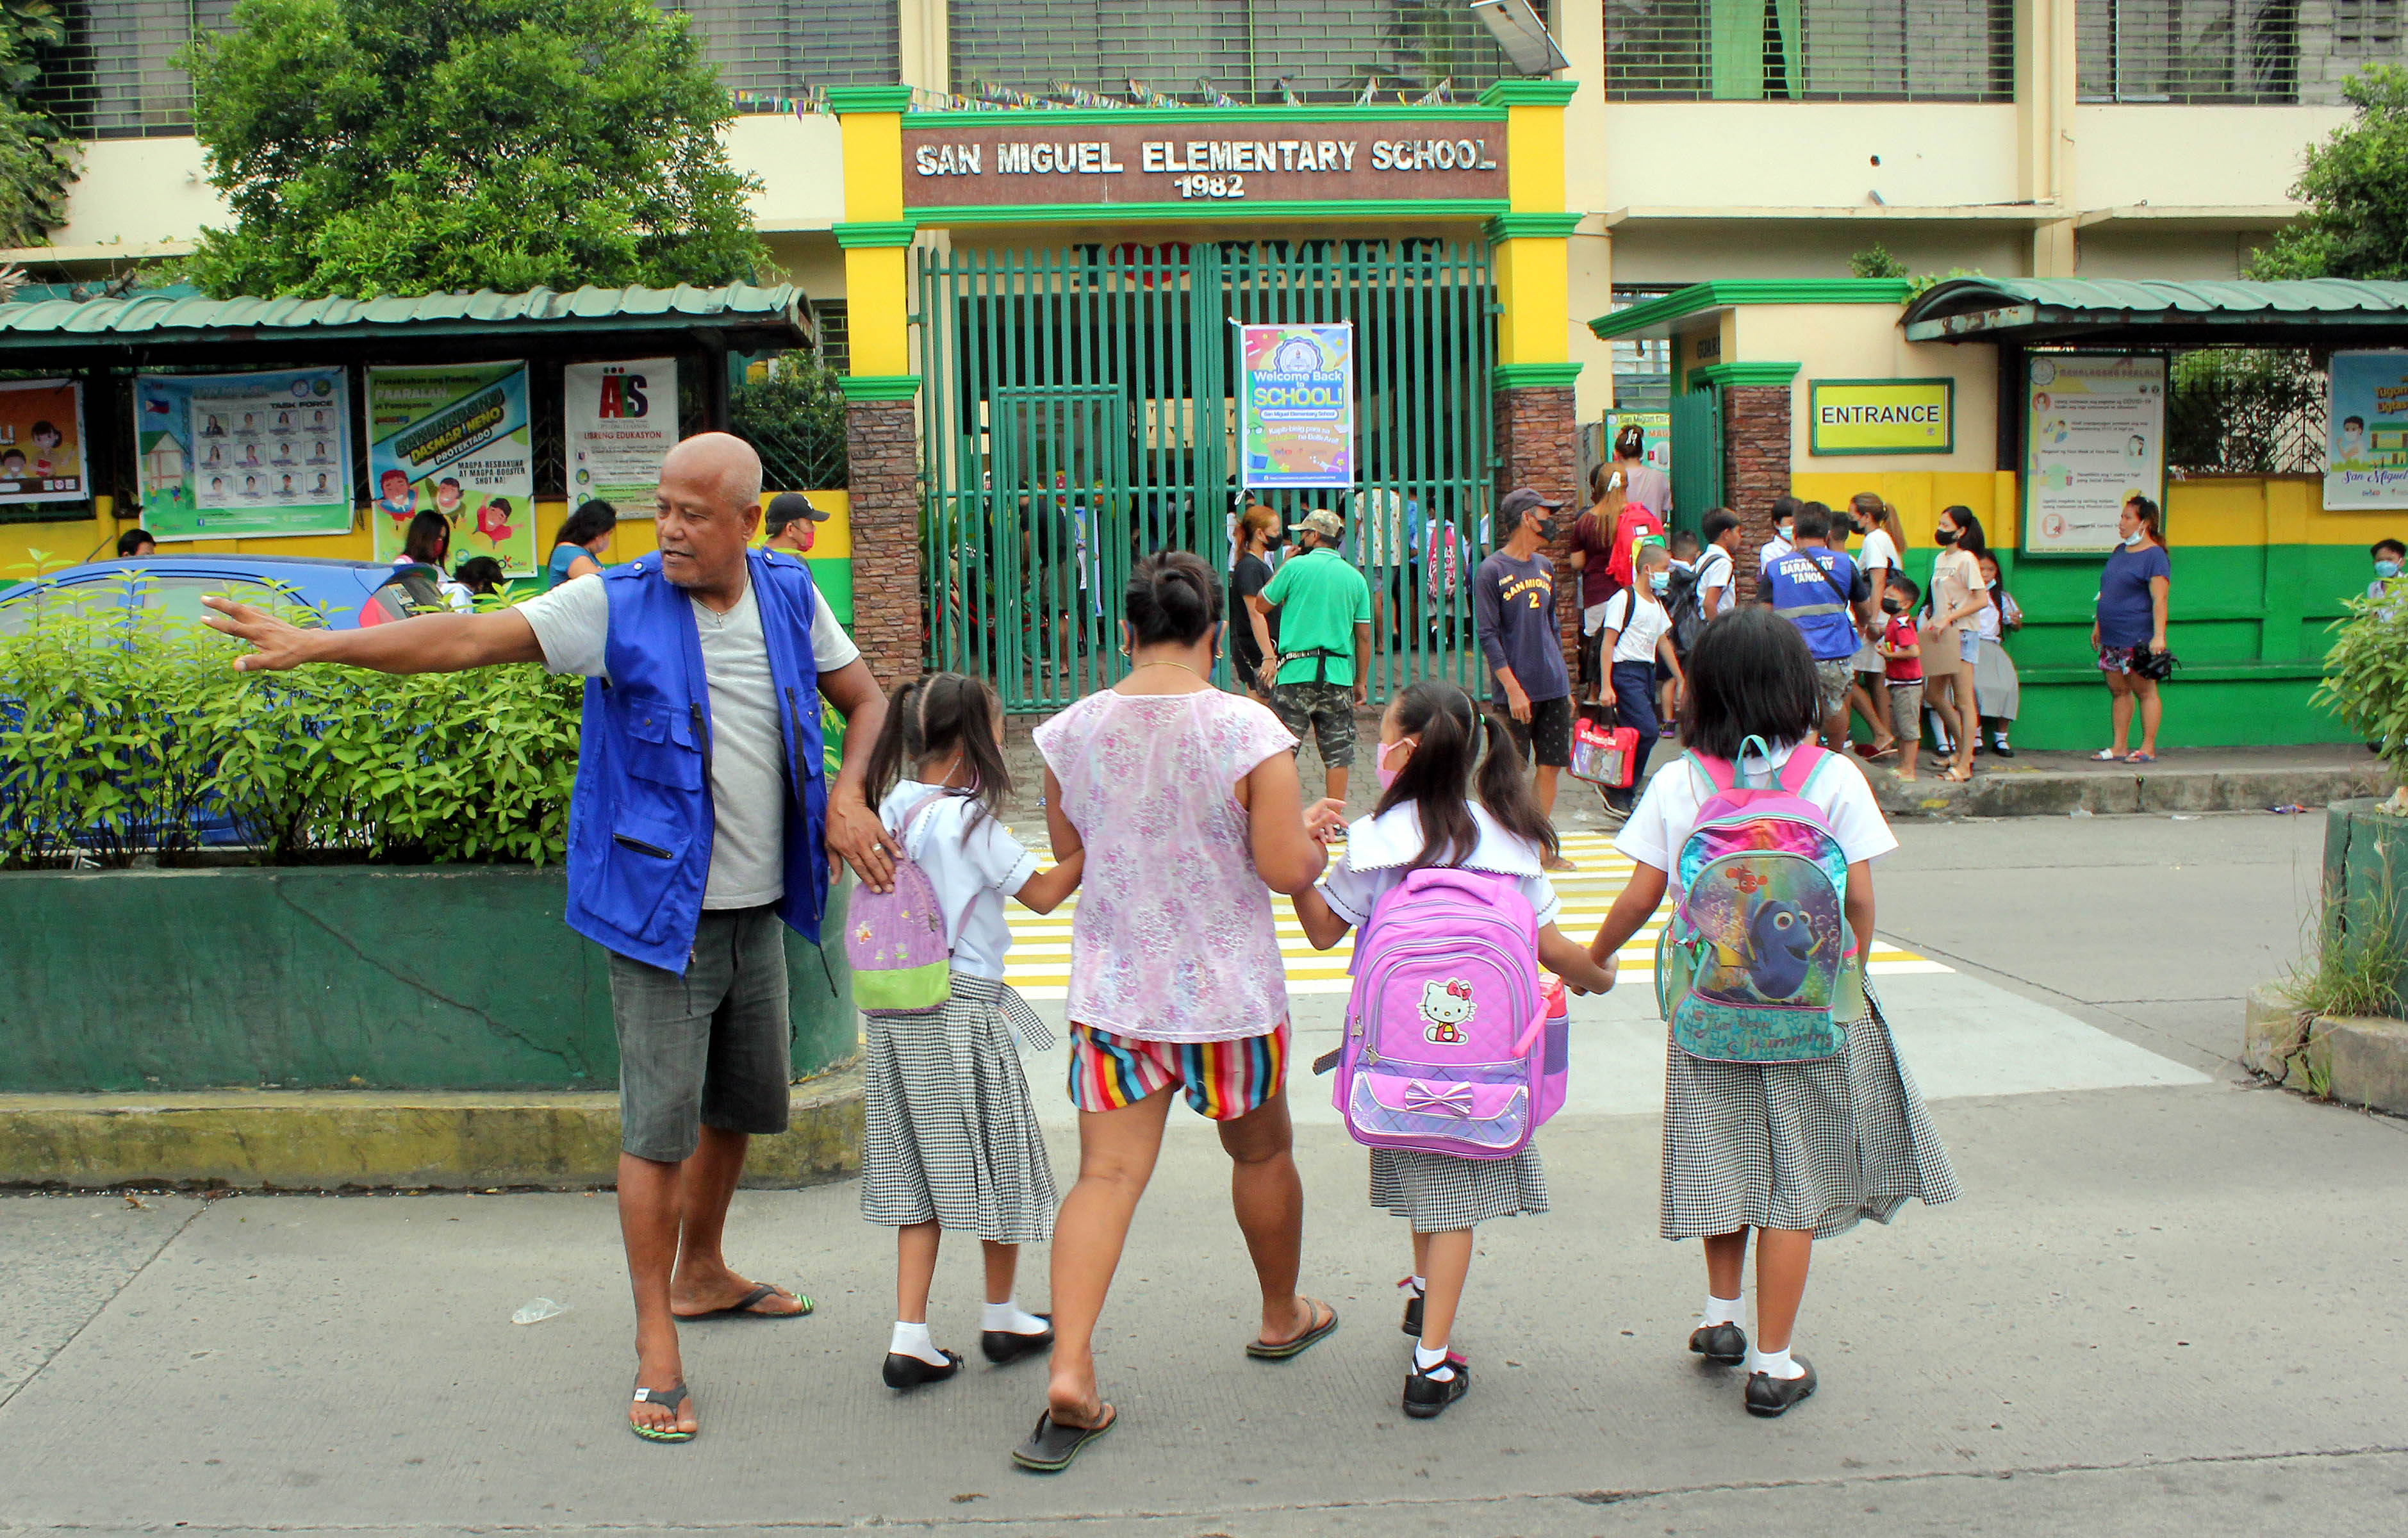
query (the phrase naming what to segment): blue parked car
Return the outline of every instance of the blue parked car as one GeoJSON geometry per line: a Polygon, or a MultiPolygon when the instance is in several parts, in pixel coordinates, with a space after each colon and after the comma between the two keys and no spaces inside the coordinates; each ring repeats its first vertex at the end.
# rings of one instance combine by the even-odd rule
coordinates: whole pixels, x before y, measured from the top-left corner
{"type": "Polygon", "coordinates": [[[103,617],[137,600],[150,614],[197,621],[208,612],[199,601],[204,595],[220,595],[268,610],[300,626],[349,629],[445,609],[432,568],[337,559],[243,554],[194,553],[103,560],[46,574],[0,589],[0,636],[21,633],[36,611],[54,606],[71,606],[91,617],[103,617]]]}

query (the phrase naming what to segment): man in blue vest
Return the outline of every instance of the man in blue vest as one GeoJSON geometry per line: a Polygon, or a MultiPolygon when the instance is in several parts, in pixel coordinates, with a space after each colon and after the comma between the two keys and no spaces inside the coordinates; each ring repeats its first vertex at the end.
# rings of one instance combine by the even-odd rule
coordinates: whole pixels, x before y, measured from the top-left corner
{"type": "Polygon", "coordinates": [[[760,520],[761,461],[743,440],[714,432],[681,441],[664,460],[654,507],[658,551],[508,610],[424,616],[357,630],[297,629],[249,606],[211,597],[211,625],[255,646],[236,667],[275,670],[320,661],[409,674],[525,661],[588,677],[568,838],[568,926],[607,948],[622,1066],[619,1208],[636,1303],[638,1367],[629,1425],[649,1441],[690,1441],[698,1425],[684,1386],[675,1321],[726,1313],[790,1318],[810,1312],[810,1301],[738,1274],[723,1258],[721,1229],[752,1136],[786,1128],[790,1029],[782,922],[817,942],[835,854],[880,891],[892,886],[892,841],[865,798],[863,773],[886,700],[857,651],[820,601],[799,558],[748,547],[760,520]],[[819,704],[823,694],[848,721],[844,764],[833,788],[824,783],[819,704]]]}
{"type": "Polygon", "coordinates": [[[1815,662],[1824,744],[1835,753],[1848,751],[1848,694],[1854,683],[1852,662],[1871,611],[1873,596],[1867,578],[1849,556],[1830,545],[1834,517],[1824,503],[1807,502],[1798,506],[1794,520],[1795,547],[1769,559],[1765,568],[1765,602],[1799,627],[1815,662]]]}

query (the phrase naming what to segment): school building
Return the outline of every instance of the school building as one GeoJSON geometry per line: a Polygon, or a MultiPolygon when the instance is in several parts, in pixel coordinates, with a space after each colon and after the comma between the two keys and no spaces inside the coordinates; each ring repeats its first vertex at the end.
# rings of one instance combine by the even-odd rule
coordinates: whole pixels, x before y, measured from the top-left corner
{"type": "MultiPolygon", "coordinates": [[[[1760,521],[1772,496],[1884,491],[1919,529],[1948,501],[1979,507],[2033,614],[2034,746],[2091,734],[2075,649],[2096,553],[2024,553],[2022,454],[2000,360],[2066,342],[1909,337],[1905,282],[1852,279],[1850,258],[1877,243],[1913,273],[2101,284],[2226,282],[2289,216],[2300,150],[2350,119],[2339,85],[2366,64],[2408,59],[2401,0],[1567,0],[1540,6],[1563,69],[1525,74],[1467,0],[702,0],[683,6],[741,108],[728,137],[768,250],[803,294],[816,346],[845,372],[855,610],[882,616],[880,671],[916,669],[921,654],[996,674],[1016,708],[1044,708],[1092,687],[1110,651],[1120,572],[1132,553],[1172,542],[1221,559],[1239,482],[1233,324],[1348,321],[1354,325],[1358,558],[1385,569],[1379,687],[1421,669],[1468,670],[1468,603],[1451,575],[1455,539],[1475,559],[1493,496],[1519,482],[1574,496],[1610,411],[1668,411],[1684,516],[1713,496],[1760,521]],[[1816,381],[1952,381],[1946,449],[1857,458],[1818,450],[1806,424],[1816,381]],[[1391,495],[1408,512],[1399,536],[1380,526],[1391,495]]],[[[2177,654],[2247,677],[2177,679],[2167,741],[2317,740],[2335,729],[2307,706],[2321,620],[2349,588],[2374,514],[2324,515],[2313,476],[2279,472],[2172,486],[2177,654]],[[2211,685],[2228,704],[2185,712],[2211,685]]],[[[190,131],[190,88],[168,60],[194,33],[225,25],[226,1],[86,0],[65,7],[76,42],[49,89],[86,142],[85,168],[53,247],[5,253],[46,279],[81,280],[179,252],[222,212],[190,131]]],[[[1290,514],[1347,492],[1273,496],[1290,514]]]]}

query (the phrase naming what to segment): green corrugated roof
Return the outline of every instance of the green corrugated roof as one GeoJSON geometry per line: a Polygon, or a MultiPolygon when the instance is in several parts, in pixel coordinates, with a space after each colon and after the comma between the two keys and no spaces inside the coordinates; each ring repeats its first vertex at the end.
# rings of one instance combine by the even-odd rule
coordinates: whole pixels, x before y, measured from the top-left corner
{"type": "Polygon", "coordinates": [[[803,294],[794,286],[731,285],[713,288],[584,288],[566,293],[539,289],[520,294],[451,293],[411,297],[208,299],[191,295],[142,295],[81,302],[55,299],[0,305],[0,349],[22,349],[86,342],[193,342],[246,334],[243,339],[296,341],[471,333],[494,336],[533,333],[681,329],[699,323],[803,330],[798,314],[803,294]]]}
{"type": "Polygon", "coordinates": [[[2295,341],[2306,333],[2408,329],[2408,282],[2323,279],[2275,281],[2032,279],[2004,280],[1975,277],[1942,281],[1910,302],[1900,319],[1910,340],[1969,339],[2045,341],[2114,334],[2116,341],[2187,342],[2204,336],[2233,343],[2295,341]]]}

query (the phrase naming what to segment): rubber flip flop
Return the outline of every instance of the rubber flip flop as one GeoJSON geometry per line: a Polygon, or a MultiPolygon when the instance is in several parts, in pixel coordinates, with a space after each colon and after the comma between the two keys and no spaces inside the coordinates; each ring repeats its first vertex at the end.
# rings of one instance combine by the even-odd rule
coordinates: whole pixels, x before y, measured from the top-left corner
{"type": "Polygon", "coordinates": [[[2123,756],[2116,754],[2112,749],[2100,750],[2089,755],[2091,761],[2104,763],[2119,761],[2123,756]]]}
{"type": "Polygon", "coordinates": [[[788,1293],[773,1285],[762,1284],[756,1286],[734,1305],[695,1314],[678,1314],[673,1316],[680,1322],[692,1322],[714,1318],[738,1316],[775,1319],[788,1319],[808,1316],[815,1307],[813,1301],[805,1296],[788,1293]],[[773,1296],[792,1296],[801,1306],[793,1312],[773,1312],[758,1310],[754,1305],[773,1296]]]}
{"type": "Polygon", "coordinates": [[[1267,1343],[1259,1339],[1245,1345],[1246,1356],[1261,1360],[1283,1360],[1293,1358],[1335,1331],[1339,1324],[1339,1314],[1333,1307],[1318,1300],[1307,1299],[1308,1303],[1316,1315],[1321,1309],[1327,1308],[1329,1313],[1326,1320],[1314,1326],[1291,1341],[1276,1344],[1267,1343]]]}
{"type": "Polygon", "coordinates": [[[1087,1444],[1104,1435],[1117,1424],[1117,1414],[1108,1402],[1104,1407],[1108,1416],[1101,1425],[1086,1428],[1065,1426],[1054,1421],[1049,1411],[1042,1414],[1029,1438],[1011,1453],[1012,1459],[1019,1466],[1032,1472],[1051,1473],[1065,1471],[1087,1444]]]}
{"type": "MultiPolygon", "coordinates": [[[[655,1390],[638,1385],[633,1390],[632,1402],[656,1405],[674,1414],[689,1398],[687,1386],[681,1382],[668,1390],[655,1390]]],[[[630,1421],[629,1430],[640,1439],[658,1444],[684,1444],[694,1441],[697,1432],[676,1430],[674,1424],[666,1429],[641,1426],[630,1421]]]]}
{"type": "Polygon", "coordinates": [[[2138,765],[2154,763],[2156,759],[2156,755],[2141,752],[2136,750],[2126,757],[2124,761],[2128,764],[2138,765]]]}

